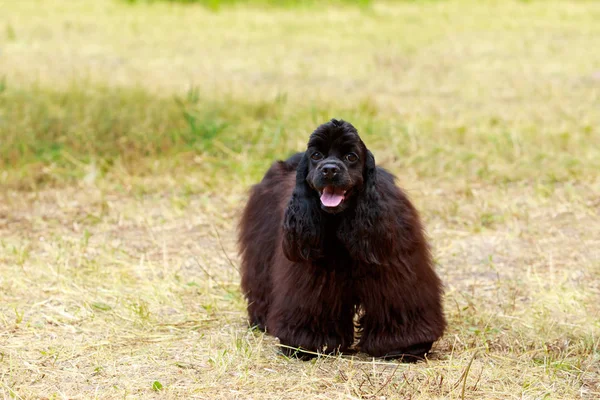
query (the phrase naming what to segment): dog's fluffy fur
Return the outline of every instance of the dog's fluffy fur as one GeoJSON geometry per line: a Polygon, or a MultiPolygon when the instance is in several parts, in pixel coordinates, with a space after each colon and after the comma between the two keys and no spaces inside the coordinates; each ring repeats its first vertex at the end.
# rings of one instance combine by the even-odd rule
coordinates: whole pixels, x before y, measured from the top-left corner
{"type": "MultiPolygon", "coordinates": [[[[241,220],[239,241],[242,259],[242,290],[247,299],[250,324],[278,337],[282,345],[317,352],[329,353],[348,350],[354,339],[354,316],[360,310],[358,325],[360,334],[359,349],[375,357],[402,357],[407,360],[421,358],[442,334],[446,325],[441,303],[442,285],[433,268],[429,249],[418,214],[403,191],[395,185],[394,178],[389,172],[375,165],[374,157],[361,140],[355,128],[348,122],[333,120],[318,127],[310,137],[306,151],[273,164],[260,183],[253,187],[241,220]]],[[[284,346],[284,353],[291,354],[291,350],[284,346]]]]}

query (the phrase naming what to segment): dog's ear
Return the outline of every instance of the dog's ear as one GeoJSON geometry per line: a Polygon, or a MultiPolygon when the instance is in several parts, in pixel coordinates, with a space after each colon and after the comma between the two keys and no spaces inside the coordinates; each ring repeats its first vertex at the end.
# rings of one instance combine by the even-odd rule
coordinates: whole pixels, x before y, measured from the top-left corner
{"type": "Polygon", "coordinates": [[[370,264],[381,264],[388,255],[388,250],[394,239],[390,237],[389,221],[384,220],[389,213],[387,205],[381,198],[378,188],[378,180],[377,169],[374,156],[370,151],[366,149],[366,158],[363,173],[364,182],[362,189],[357,193],[356,204],[353,215],[343,219],[338,231],[337,236],[346,246],[351,255],[355,258],[370,264]]]}
{"type": "Polygon", "coordinates": [[[296,184],[289,203],[285,211],[283,230],[283,250],[286,257],[292,261],[298,261],[313,260],[319,258],[322,253],[322,225],[320,208],[318,197],[314,195],[313,191],[308,184],[306,180],[309,170],[309,164],[308,155],[305,153],[299,163],[296,172],[296,184]]]}
{"type": "Polygon", "coordinates": [[[363,189],[366,193],[370,195],[377,194],[376,190],[377,182],[377,172],[375,160],[374,156],[370,150],[366,150],[366,157],[364,169],[363,173],[364,183],[363,189]]]}

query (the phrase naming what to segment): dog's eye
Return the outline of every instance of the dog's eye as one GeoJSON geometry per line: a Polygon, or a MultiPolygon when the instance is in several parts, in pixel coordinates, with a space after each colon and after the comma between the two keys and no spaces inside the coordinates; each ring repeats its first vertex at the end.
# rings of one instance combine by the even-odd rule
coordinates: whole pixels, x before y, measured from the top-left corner
{"type": "Polygon", "coordinates": [[[354,153],[348,153],[345,157],[347,161],[352,162],[356,162],[358,160],[358,156],[354,153]]]}
{"type": "Polygon", "coordinates": [[[323,159],[323,155],[321,153],[317,152],[316,152],[311,155],[311,159],[316,160],[314,161],[318,161],[322,159],[323,159]]]}

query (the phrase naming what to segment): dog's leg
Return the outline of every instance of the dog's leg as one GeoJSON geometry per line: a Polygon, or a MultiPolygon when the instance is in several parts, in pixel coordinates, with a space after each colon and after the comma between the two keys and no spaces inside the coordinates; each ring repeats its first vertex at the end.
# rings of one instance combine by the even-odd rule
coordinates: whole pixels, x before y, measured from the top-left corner
{"type": "Polygon", "coordinates": [[[406,362],[416,361],[423,358],[431,349],[432,345],[443,333],[445,326],[445,321],[436,286],[419,285],[420,281],[405,283],[394,275],[381,274],[372,275],[361,281],[360,292],[361,306],[364,312],[359,321],[361,333],[360,341],[358,345],[361,350],[375,357],[392,358],[401,359],[406,362]]]}
{"type": "Polygon", "coordinates": [[[258,329],[262,331],[266,331],[266,325],[268,310],[268,303],[265,299],[257,298],[252,298],[249,295],[248,300],[248,305],[247,312],[248,310],[249,323],[250,327],[258,329]]]}
{"type": "Polygon", "coordinates": [[[358,346],[361,350],[374,357],[379,357],[387,359],[398,359],[405,362],[414,362],[423,359],[425,355],[430,351],[433,343],[438,336],[427,330],[426,322],[415,321],[422,327],[416,327],[412,325],[413,321],[403,324],[396,321],[392,323],[380,321],[368,318],[365,313],[365,317],[361,321],[361,338],[358,346]]]}
{"type": "Polygon", "coordinates": [[[317,317],[315,321],[322,320],[322,323],[312,323],[308,325],[293,327],[288,326],[279,328],[275,334],[279,338],[281,345],[281,352],[288,357],[297,357],[301,359],[306,360],[321,354],[325,354],[332,355],[344,353],[353,342],[353,331],[352,316],[348,313],[343,319],[335,322],[326,320],[328,316],[317,317]]]}
{"type": "Polygon", "coordinates": [[[278,284],[274,286],[273,302],[270,306],[267,328],[269,333],[279,338],[282,345],[282,352],[288,356],[295,355],[305,359],[315,355],[310,353],[332,354],[346,351],[353,344],[354,334],[354,325],[353,320],[354,308],[347,276],[342,272],[329,271],[309,265],[297,263],[284,268],[285,275],[278,276],[274,279],[278,284]],[[300,352],[305,350],[311,353],[300,352]]]}

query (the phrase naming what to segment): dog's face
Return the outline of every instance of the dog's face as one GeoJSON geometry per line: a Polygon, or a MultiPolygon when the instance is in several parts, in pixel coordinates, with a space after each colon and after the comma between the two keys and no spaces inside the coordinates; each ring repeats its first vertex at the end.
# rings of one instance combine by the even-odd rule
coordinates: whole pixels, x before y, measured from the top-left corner
{"type": "Polygon", "coordinates": [[[351,203],[352,198],[363,186],[363,173],[367,151],[355,128],[348,122],[332,120],[328,123],[320,126],[310,137],[306,154],[309,160],[309,167],[306,181],[319,197],[321,202],[321,208],[326,212],[334,214],[344,211],[351,203]]]}

